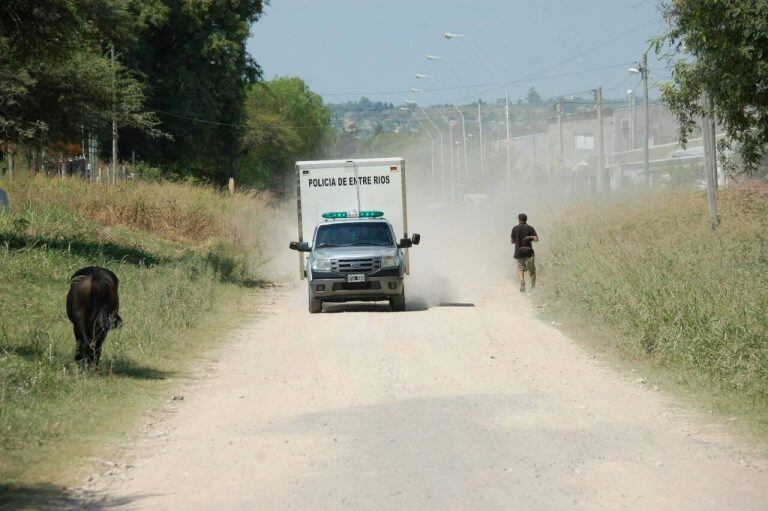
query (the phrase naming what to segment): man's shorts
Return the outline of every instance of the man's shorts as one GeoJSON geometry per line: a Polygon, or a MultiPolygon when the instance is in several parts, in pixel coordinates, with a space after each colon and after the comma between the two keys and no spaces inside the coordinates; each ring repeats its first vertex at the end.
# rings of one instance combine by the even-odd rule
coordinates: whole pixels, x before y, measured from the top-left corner
{"type": "Polygon", "coordinates": [[[516,258],[517,266],[517,270],[523,272],[527,271],[532,274],[536,274],[535,260],[535,256],[524,258],[516,258]]]}

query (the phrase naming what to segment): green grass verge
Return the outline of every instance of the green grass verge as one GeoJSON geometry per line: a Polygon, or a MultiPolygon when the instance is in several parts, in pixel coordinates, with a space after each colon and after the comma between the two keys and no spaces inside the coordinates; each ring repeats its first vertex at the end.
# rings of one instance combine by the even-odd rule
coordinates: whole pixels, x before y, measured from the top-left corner
{"type": "Polygon", "coordinates": [[[221,196],[212,190],[185,185],[130,183],[122,185],[123,194],[77,180],[48,180],[39,178],[0,183],[9,192],[13,213],[0,214],[0,480],[9,494],[11,489],[73,482],[73,468],[90,456],[99,455],[106,441],[130,427],[133,418],[167,391],[201,353],[225,339],[227,329],[244,316],[240,303],[253,303],[253,284],[260,282],[248,268],[257,262],[257,238],[236,226],[255,225],[265,206],[255,196],[247,200],[221,196]],[[75,340],[64,307],[71,274],[79,268],[95,264],[111,268],[120,278],[121,315],[125,321],[125,327],[108,335],[99,373],[83,371],[73,362],[75,340]],[[107,211],[99,217],[78,206],[89,203],[81,197],[68,200],[71,193],[88,194],[107,211]],[[152,217],[164,218],[151,225],[139,216],[149,202],[155,205],[152,217]],[[174,219],[185,210],[195,210],[196,222],[174,219]],[[204,200],[205,206],[195,209],[196,200],[204,200]]]}
{"type": "Polygon", "coordinates": [[[763,432],[768,432],[768,198],[739,190],[720,194],[721,225],[712,232],[705,199],[700,192],[677,191],[612,206],[573,207],[557,220],[538,251],[542,283],[537,300],[552,311],[569,315],[579,326],[603,331],[604,344],[623,356],[650,363],[692,392],[705,391],[710,404],[723,413],[744,415],[763,432]]]}

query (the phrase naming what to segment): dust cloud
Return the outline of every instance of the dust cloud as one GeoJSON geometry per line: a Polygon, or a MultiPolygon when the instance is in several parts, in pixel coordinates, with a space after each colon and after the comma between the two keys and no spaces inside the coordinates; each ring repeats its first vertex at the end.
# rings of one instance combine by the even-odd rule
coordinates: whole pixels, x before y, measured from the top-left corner
{"type": "MultiPolygon", "coordinates": [[[[424,159],[423,148],[410,146],[379,157],[402,156],[406,159],[407,174],[409,234],[418,233],[422,236],[421,244],[409,250],[410,272],[405,284],[408,308],[412,310],[440,306],[471,306],[493,285],[497,285],[515,278],[516,269],[510,237],[511,228],[517,224],[517,215],[524,211],[545,244],[547,227],[555,216],[572,200],[562,182],[545,179],[516,180],[511,184],[507,182],[505,161],[490,162],[482,175],[470,163],[469,178],[457,180],[452,199],[447,177],[443,196],[438,167],[434,188],[431,179],[431,165],[424,159]]],[[[275,210],[266,232],[261,272],[268,280],[280,282],[284,285],[303,289],[307,284],[300,279],[300,264],[298,254],[288,249],[289,242],[297,239],[297,226],[295,198],[290,198],[275,210]]],[[[303,293],[297,293],[297,300],[305,298],[303,293]]]]}
{"type": "Polygon", "coordinates": [[[430,193],[431,184],[423,179],[425,168],[417,164],[409,166],[409,229],[422,235],[422,244],[410,250],[411,264],[411,275],[406,285],[409,301],[430,307],[444,305],[470,305],[491,287],[515,278],[516,270],[510,234],[519,213],[525,213],[545,243],[547,227],[572,199],[563,184],[543,179],[507,182],[505,164],[486,169],[486,174],[459,184],[452,201],[448,192],[445,201],[430,193]]]}

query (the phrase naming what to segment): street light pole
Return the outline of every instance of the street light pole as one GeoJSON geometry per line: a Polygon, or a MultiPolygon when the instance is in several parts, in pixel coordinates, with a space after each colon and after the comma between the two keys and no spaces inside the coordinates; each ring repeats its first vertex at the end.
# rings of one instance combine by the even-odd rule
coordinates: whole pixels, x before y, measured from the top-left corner
{"type": "Polygon", "coordinates": [[[465,35],[446,32],[443,36],[449,40],[457,38],[464,40],[494,77],[505,90],[505,114],[506,136],[505,144],[506,152],[507,174],[507,180],[511,181],[511,159],[510,148],[511,136],[509,104],[509,96],[506,84],[494,70],[483,56],[465,35]]]}
{"type": "Polygon", "coordinates": [[[484,155],[483,140],[482,121],[481,102],[467,86],[444,57],[440,57],[433,55],[427,55],[426,58],[429,61],[436,61],[434,60],[442,61],[457,80],[469,94],[471,97],[476,99],[478,107],[478,126],[479,130],[480,160],[480,170],[481,174],[484,174],[484,155]]]}
{"type": "Polygon", "coordinates": [[[564,167],[564,148],[563,125],[563,115],[562,100],[558,98],[556,105],[557,118],[559,155],[559,170],[563,171],[564,167]]]}
{"type": "MultiPolygon", "coordinates": [[[[468,172],[467,149],[467,138],[465,124],[465,118],[463,112],[456,105],[452,105],[457,112],[461,120],[462,126],[462,134],[464,169],[464,173],[465,181],[468,180],[469,172],[468,172]]],[[[436,88],[440,89],[440,86],[432,76],[428,74],[417,73],[415,76],[419,79],[429,78],[436,88]]]]}
{"type": "Polygon", "coordinates": [[[441,177],[441,196],[445,199],[445,179],[444,156],[444,145],[443,134],[439,129],[436,124],[425,110],[416,106],[417,105],[415,101],[407,101],[404,103],[408,104],[413,105],[421,111],[423,115],[427,118],[434,128],[438,134],[440,139],[440,155],[441,177]]]}
{"type": "MultiPolygon", "coordinates": [[[[450,161],[451,165],[450,172],[450,184],[452,199],[454,198],[455,180],[458,173],[456,172],[455,168],[452,145],[453,147],[453,138],[451,125],[449,125],[450,147],[450,161]]],[[[431,96],[425,90],[411,87],[410,92],[414,93],[417,92],[423,93],[428,96],[433,105],[437,104],[431,96]]],[[[428,77],[431,75],[415,74],[416,78],[420,79],[428,77]]],[[[447,124],[449,124],[445,117],[443,115],[442,120],[447,124]]]]}
{"type": "MultiPolygon", "coordinates": [[[[441,188],[444,199],[445,197],[445,171],[442,160],[442,154],[441,157],[441,188]]],[[[433,105],[437,104],[431,96],[426,93],[423,89],[415,88],[411,88],[410,91],[412,93],[424,93],[429,99],[433,105]]],[[[442,140],[443,133],[435,124],[435,128],[439,131],[441,139],[442,140]]],[[[453,161],[451,158],[451,180],[453,173],[453,161]]],[[[443,150],[441,145],[441,154],[443,150]]],[[[426,115],[426,111],[422,109],[425,113],[426,115]]]]}
{"type": "Polygon", "coordinates": [[[413,118],[417,121],[424,131],[428,136],[430,140],[430,147],[431,169],[431,189],[433,196],[435,191],[435,182],[434,149],[434,138],[427,128],[425,124],[417,117],[415,109],[414,110],[404,107],[400,107],[400,110],[408,111],[412,114],[413,118]]]}
{"type": "Polygon", "coordinates": [[[455,171],[453,143],[453,122],[449,121],[446,121],[449,127],[450,154],[451,174],[450,184],[451,192],[451,203],[454,203],[455,199],[455,171]]]}

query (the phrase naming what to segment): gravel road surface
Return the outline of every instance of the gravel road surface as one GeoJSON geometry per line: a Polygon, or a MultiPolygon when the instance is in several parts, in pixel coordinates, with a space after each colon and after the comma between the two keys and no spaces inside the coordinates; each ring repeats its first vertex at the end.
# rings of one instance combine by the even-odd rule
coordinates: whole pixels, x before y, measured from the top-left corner
{"type": "Polygon", "coordinates": [[[123,460],[92,478],[85,488],[101,495],[93,507],[131,509],[298,509],[455,510],[482,509],[768,509],[768,466],[765,455],[726,433],[712,421],[675,403],[635,374],[620,374],[535,315],[532,303],[508,282],[469,290],[461,300],[443,304],[414,300],[406,313],[391,313],[385,305],[330,306],[324,314],[308,315],[302,283],[270,291],[253,322],[217,353],[165,408],[154,414],[123,460]]]}

